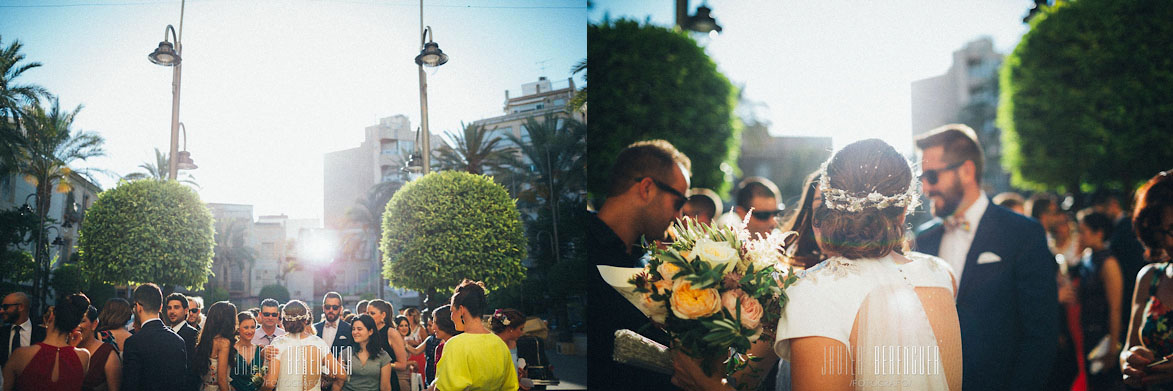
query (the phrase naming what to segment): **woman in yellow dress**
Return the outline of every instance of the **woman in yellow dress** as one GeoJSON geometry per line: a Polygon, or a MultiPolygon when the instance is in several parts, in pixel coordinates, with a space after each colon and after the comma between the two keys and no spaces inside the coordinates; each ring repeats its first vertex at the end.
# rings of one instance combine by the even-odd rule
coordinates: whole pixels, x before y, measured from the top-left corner
{"type": "Polygon", "coordinates": [[[515,391],[519,388],[517,374],[508,348],[503,340],[492,333],[484,326],[481,317],[487,306],[485,289],[482,283],[465,279],[456,289],[451,301],[451,318],[457,329],[463,333],[450,339],[445,345],[443,354],[438,364],[436,387],[438,391],[461,390],[490,390],[515,391]]]}

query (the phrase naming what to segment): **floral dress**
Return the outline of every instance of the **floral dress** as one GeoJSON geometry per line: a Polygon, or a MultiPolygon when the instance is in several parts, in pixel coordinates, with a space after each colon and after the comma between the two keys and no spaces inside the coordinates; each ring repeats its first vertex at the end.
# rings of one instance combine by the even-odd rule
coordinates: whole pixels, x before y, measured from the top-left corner
{"type": "Polygon", "coordinates": [[[1160,277],[1165,274],[1169,263],[1158,265],[1149,289],[1149,300],[1146,306],[1140,334],[1143,345],[1152,351],[1156,357],[1163,357],[1173,354],[1173,322],[1169,319],[1173,317],[1168,306],[1160,301],[1156,294],[1160,277]]]}

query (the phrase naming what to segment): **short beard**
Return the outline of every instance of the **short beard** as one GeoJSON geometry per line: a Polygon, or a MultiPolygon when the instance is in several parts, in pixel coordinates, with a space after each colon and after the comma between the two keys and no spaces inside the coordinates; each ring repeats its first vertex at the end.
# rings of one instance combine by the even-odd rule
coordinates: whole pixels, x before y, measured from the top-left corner
{"type": "Polygon", "coordinates": [[[945,190],[945,193],[931,193],[930,196],[935,195],[940,195],[943,200],[942,208],[936,208],[936,204],[933,202],[933,214],[938,217],[946,218],[952,215],[959,207],[964,197],[964,193],[959,184],[958,185],[945,190]]]}

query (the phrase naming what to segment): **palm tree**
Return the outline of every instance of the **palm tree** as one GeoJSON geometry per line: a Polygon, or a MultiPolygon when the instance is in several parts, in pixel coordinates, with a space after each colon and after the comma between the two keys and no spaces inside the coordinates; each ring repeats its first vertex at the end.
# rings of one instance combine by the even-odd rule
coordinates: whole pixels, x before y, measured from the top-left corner
{"type": "Polygon", "coordinates": [[[227,282],[229,291],[242,289],[233,289],[231,273],[234,266],[243,273],[247,265],[249,271],[255,264],[257,253],[256,249],[247,246],[245,242],[246,224],[243,220],[234,219],[224,224],[219,224],[215,235],[214,258],[214,268],[226,274],[214,280],[227,282]]]}
{"type": "Polygon", "coordinates": [[[473,124],[466,125],[462,124],[464,130],[459,134],[447,134],[447,138],[437,151],[437,162],[442,169],[465,171],[475,174],[483,174],[501,167],[508,154],[502,146],[504,140],[500,137],[493,135],[491,130],[487,130],[483,125],[473,124]]]}
{"type": "MultiPolygon", "coordinates": [[[[142,172],[137,172],[126,175],[122,179],[129,180],[151,179],[160,180],[167,180],[169,176],[169,157],[157,148],[155,148],[156,161],[152,164],[152,162],[144,162],[138,166],[146,171],[142,172]]],[[[201,187],[194,181],[195,177],[188,173],[181,173],[179,182],[195,186],[197,188],[201,187]]]]}
{"type": "Polygon", "coordinates": [[[24,72],[42,66],[40,62],[34,62],[21,64],[25,57],[19,52],[23,45],[18,41],[13,41],[4,47],[0,36],[0,176],[6,177],[15,170],[15,162],[21,159],[22,145],[26,141],[21,130],[20,119],[26,106],[40,103],[40,97],[49,95],[43,87],[33,84],[21,84],[17,80],[24,72]]]}
{"type": "MultiPolygon", "coordinates": [[[[47,110],[39,104],[27,107],[21,115],[25,141],[20,145],[19,158],[15,162],[15,168],[35,189],[36,214],[43,227],[53,191],[66,193],[72,189],[71,174],[75,173],[93,182],[92,172],[104,170],[90,169],[74,170],[70,168],[72,163],[106,155],[103,148],[104,138],[93,132],[72,130],[72,125],[82,106],[78,106],[72,111],[61,111],[58,98],[54,98],[52,106],[47,110]]],[[[35,252],[38,265],[38,276],[34,281],[34,291],[43,302],[44,288],[48,281],[47,244],[43,238],[35,252]]],[[[44,236],[44,227],[38,233],[44,236]]]]}
{"type": "MultiPolygon", "coordinates": [[[[587,103],[587,86],[583,86],[579,91],[576,91],[574,96],[568,104],[568,110],[581,112],[585,110],[587,103]]],[[[584,71],[584,80],[586,80],[587,60],[584,58],[574,65],[571,70],[571,74],[577,74],[584,71]]]]}
{"type": "MultiPolygon", "coordinates": [[[[403,186],[402,182],[393,181],[379,183],[371,187],[363,197],[356,199],[355,204],[345,212],[345,218],[362,229],[362,238],[366,238],[368,245],[366,250],[370,252],[371,260],[381,263],[381,258],[379,254],[377,245],[381,231],[382,217],[387,204],[396,191],[403,186]]],[[[378,297],[383,297],[384,283],[381,271],[379,271],[379,286],[378,297]]],[[[362,242],[361,238],[356,238],[349,236],[343,239],[343,243],[358,243],[362,242]]],[[[354,246],[345,246],[353,252],[360,249],[354,246]]],[[[358,258],[352,253],[346,254],[348,259],[358,258]]]]}

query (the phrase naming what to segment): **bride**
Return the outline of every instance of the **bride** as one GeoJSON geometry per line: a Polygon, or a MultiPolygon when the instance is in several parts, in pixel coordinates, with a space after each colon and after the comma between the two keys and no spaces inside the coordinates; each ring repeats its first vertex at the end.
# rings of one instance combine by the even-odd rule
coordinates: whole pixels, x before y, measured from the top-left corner
{"type": "Polygon", "coordinates": [[[291,391],[317,391],[321,389],[321,377],[325,376],[341,381],[346,380],[347,374],[338,359],[333,356],[329,347],[322,339],[316,336],[311,324],[312,316],[307,305],[299,300],[292,300],[281,309],[282,321],[286,334],[276,339],[270,344],[268,355],[275,356],[267,362],[269,368],[262,390],[291,391]]]}
{"type": "Polygon", "coordinates": [[[940,259],[922,253],[900,253],[906,231],[904,216],[919,204],[919,181],[913,177],[909,164],[895,149],[878,139],[869,139],[850,144],[823,164],[820,187],[825,200],[814,214],[814,233],[819,246],[830,258],[804,273],[797,283],[785,291],[790,299],[781,316],[774,348],[779,357],[791,361],[791,390],[960,390],[962,362],[959,325],[955,304],[956,281],[949,266],[940,259]]]}

